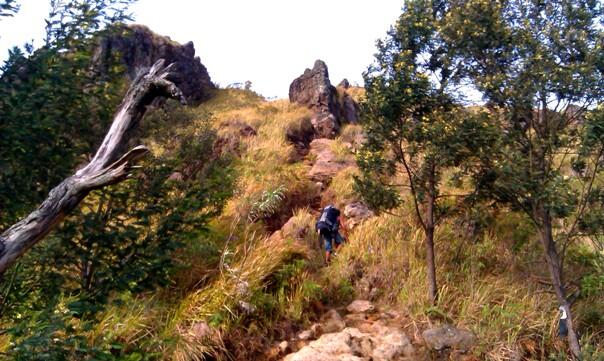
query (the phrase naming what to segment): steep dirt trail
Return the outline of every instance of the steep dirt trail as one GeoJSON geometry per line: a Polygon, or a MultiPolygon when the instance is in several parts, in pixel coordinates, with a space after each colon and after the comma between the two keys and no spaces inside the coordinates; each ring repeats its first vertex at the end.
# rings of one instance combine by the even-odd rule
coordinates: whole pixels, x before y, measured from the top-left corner
{"type": "MultiPolygon", "coordinates": [[[[403,318],[395,311],[381,311],[368,301],[356,300],[342,310],[331,309],[322,316],[320,322],[313,324],[311,328],[298,333],[293,340],[282,340],[275,352],[284,356],[283,361],[363,361],[418,360],[414,347],[402,327],[403,318]]],[[[333,178],[341,172],[357,166],[351,153],[346,156],[337,156],[333,150],[335,140],[323,138],[312,140],[309,146],[309,155],[305,158],[309,165],[308,177],[321,187],[322,205],[331,202],[330,195],[324,192],[333,178]]],[[[349,224],[356,225],[374,215],[358,201],[346,206],[349,224]]],[[[302,231],[293,229],[288,221],[275,235],[281,237],[294,237],[302,231]]]]}
{"type": "Polygon", "coordinates": [[[345,314],[343,318],[338,310],[333,309],[324,314],[319,323],[313,324],[309,330],[302,331],[297,335],[297,339],[290,342],[280,343],[285,352],[290,348],[298,349],[283,358],[284,361],[362,361],[421,360],[417,357],[415,348],[401,327],[403,319],[399,313],[392,311],[381,311],[368,301],[356,300],[341,311],[345,314]]]}
{"type": "MultiPolygon", "coordinates": [[[[352,361],[447,360],[475,360],[465,352],[475,344],[475,336],[470,332],[447,325],[426,330],[422,334],[410,338],[405,331],[410,322],[409,318],[396,311],[385,308],[377,307],[367,300],[356,300],[344,308],[330,309],[321,316],[320,321],[314,324],[308,329],[297,333],[293,339],[283,341],[275,348],[271,359],[280,359],[284,361],[352,361]]],[[[332,179],[342,172],[357,167],[352,152],[344,156],[335,154],[333,150],[336,140],[320,138],[311,141],[305,161],[309,164],[308,177],[321,187],[321,206],[331,203],[333,195],[325,191],[332,179]]],[[[347,222],[351,228],[372,217],[373,213],[361,202],[354,201],[345,205],[344,214],[347,222]]],[[[307,229],[297,229],[292,222],[288,222],[272,236],[302,238],[307,229]]]]}

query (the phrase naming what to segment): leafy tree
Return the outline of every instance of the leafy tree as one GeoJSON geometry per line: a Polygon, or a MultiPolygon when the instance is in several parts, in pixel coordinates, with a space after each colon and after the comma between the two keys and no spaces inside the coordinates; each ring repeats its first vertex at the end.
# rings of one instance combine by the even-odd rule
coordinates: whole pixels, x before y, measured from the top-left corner
{"type": "Polygon", "coordinates": [[[389,31],[387,39],[379,42],[375,64],[370,67],[365,75],[366,101],[362,104],[367,141],[357,160],[363,175],[355,181],[357,190],[375,209],[389,209],[401,204],[400,187],[407,188],[410,192],[418,222],[424,230],[429,294],[432,304],[437,300],[437,289],[434,248],[434,234],[439,221],[451,211],[444,200],[451,195],[443,194],[443,171],[456,166],[460,171],[473,155],[488,144],[486,114],[469,111],[460,106],[453,95],[450,79],[456,67],[448,61],[447,55],[449,51],[437,32],[438,26],[446,14],[444,2],[421,1],[407,1],[396,26],[389,31]]]}
{"type": "Polygon", "coordinates": [[[12,16],[18,12],[20,7],[15,0],[3,0],[1,1],[0,2],[0,19],[3,17],[8,17],[12,16]]]}
{"type": "MultiPolygon", "coordinates": [[[[172,140],[174,149],[161,156],[146,163],[143,172],[133,179],[93,193],[81,205],[47,241],[34,248],[12,272],[13,280],[1,287],[3,318],[16,320],[9,332],[15,345],[11,350],[11,355],[18,359],[36,359],[26,357],[35,353],[50,353],[61,359],[103,359],[109,351],[113,354],[120,354],[126,350],[107,350],[99,345],[91,346],[81,335],[97,322],[97,314],[113,299],[122,292],[136,294],[161,287],[170,286],[174,269],[187,266],[179,262],[178,250],[192,242],[199,242],[207,232],[207,223],[222,211],[223,206],[232,193],[234,178],[229,156],[217,156],[212,150],[216,135],[210,126],[204,126],[198,133],[172,140]],[[61,340],[53,343],[52,339],[61,340]]],[[[156,116],[152,116],[147,133],[165,134],[154,123],[156,116]]],[[[172,127],[175,122],[171,121],[160,128],[172,127]]],[[[127,349],[135,352],[137,346],[133,345],[127,349]]]]}
{"type": "Polygon", "coordinates": [[[102,35],[101,31],[111,31],[108,25],[127,19],[126,8],[131,1],[117,0],[96,0],[92,1],[51,1],[52,10],[47,21],[46,45],[34,52],[31,46],[26,46],[26,53],[16,48],[11,51],[8,59],[0,69],[0,131],[3,135],[0,140],[0,228],[4,228],[22,217],[42,201],[50,189],[64,179],[78,164],[82,164],[100,141],[123,92],[122,69],[115,63],[106,74],[96,74],[90,71],[90,64],[97,36],[102,35]]]}
{"type": "Polygon", "coordinates": [[[497,118],[502,130],[502,148],[490,158],[482,182],[496,198],[524,211],[537,229],[557,300],[568,316],[568,341],[573,354],[579,358],[580,348],[571,311],[571,300],[564,271],[565,253],[573,243],[584,240],[587,235],[602,234],[604,220],[601,206],[602,182],[602,157],[604,150],[601,102],[604,95],[603,9],[600,1],[553,0],[549,1],[518,0],[508,1],[458,0],[449,2],[450,11],[441,30],[443,38],[455,52],[454,60],[464,64],[459,79],[469,79],[483,95],[492,114],[497,118]]]}

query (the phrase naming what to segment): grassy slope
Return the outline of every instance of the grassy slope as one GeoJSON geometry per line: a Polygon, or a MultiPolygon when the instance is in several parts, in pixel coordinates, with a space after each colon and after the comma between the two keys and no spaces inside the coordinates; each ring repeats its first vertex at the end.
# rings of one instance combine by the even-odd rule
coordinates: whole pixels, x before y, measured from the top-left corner
{"type": "MultiPolygon", "coordinates": [[[[317,191],[314,184],[305,178],[309,166],[304,162],[292,162],[293,147],[285,140],[285,131],[310,115],[308,111],[283,100],[267,102],[249,92],[231,89],[218,91],[216,97],[191,111],[201,119],[212,113],[212,123],[227,141],[228,150],[241,154],[237,164],[239,179],[236,194],[227,206],[223,215],[212,223],[212,235],[191,244],[181,253],[191,266],[175,274],[174,287],[141,297],[120,296],[126,301],[122,306],[108,309],[98,327],[89,334],[91,340],[117,340],[139,345],[156,352],[164,359],[195,360],[211,354],[223,359],[225,348],[237,359],[258,358],[264,346],[280,340],[307,326],[328,304],[339,306],[361,294],[364,280],[370,279],[377,290],[374,295],[377,303],[399,310],[408,316],[407,332],[416,339],[426,326],[445,321],[473,329],[481,343],[475,353],[480,359],[505,360],[521,355],[528,359],[545,359],[551,352],[563,349],[564,343],[556,340],[556,310],[554,298],[541,283],[544,275],[528,271],[541,268],[537,250],[531,242],[519,243],[534,237],[522,218],[514,214],[500,213],[482,239],[471,242],[464,237],[463,227],[452,220],[442,225],[437,234],[438,276],[441,288],[441,297],[436,307],[429,307],[426,299],[421,232],[412,221],[411,209],[404,207],[397,211],[398,216],[380,215],[362,225],[349,235],[350,241],[330,267],[322,269],[312,230],[302,241],[266,239],[269,234],[263,222],[249,223],[250,214],[262,199],[263,192],[279,190],[287,199],[294,198],[300,200],[284,209],[277,203],[271,212],[291,212],[292,206],[297,224],[312,228],[315,217],[304,206],[309,200],[299,196],[317,191]],[[257,136],[237,139],[237,122],[249,124],[257,130],[257,136]],[[238,305],[242,300],[256,307],[254,314],[246,315],[238,305]],[[201,323],[206,322],[219,331],[209,336],[203,335],[201,323]]],[[[578,302],[576,309],[585,329],[593,331],[604,324],[595,314],[604,314],[604,304],[597,294],[578,302]]],[[[341,206],[357,197],[352,190],[353,169],[336,176],[323,195],[341,206]]],[[[360,130],[360,126],[347,126],[335,144],[335,153],[343,157],[351,157],[346,146],[360,130]]],[[[178,132],[194,132],[206,122],[193,122],[178,132]]],[[[161,139],[157,139],[153,149],[161,151],[161,139]]]]}

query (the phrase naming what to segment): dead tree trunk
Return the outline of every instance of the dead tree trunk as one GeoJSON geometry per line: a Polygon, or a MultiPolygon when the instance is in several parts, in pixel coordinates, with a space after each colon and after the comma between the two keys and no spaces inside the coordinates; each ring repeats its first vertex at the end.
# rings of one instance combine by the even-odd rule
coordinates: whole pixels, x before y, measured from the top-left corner
{"type": "Polygon", "coordinates": [[[165,66],[163,59],[158,61],[146,72],[139,74],[130,87],[116,113],[112,124],[101,145],[90,163],[52,189],[47,198],[39,207],[26,217],[3,232],[0,236],[0,276],[22,255],[45,236],[93,190],[122,181],[127,177],[134,163],[148,152],[146,147],[138,146],[125,153],[131,132],[137,125],[146,111],[147,106],[158,97],[168,97],[180,100],[184,105],[185,99],[180,91],[169,79],[171,66],[165,66]]]}

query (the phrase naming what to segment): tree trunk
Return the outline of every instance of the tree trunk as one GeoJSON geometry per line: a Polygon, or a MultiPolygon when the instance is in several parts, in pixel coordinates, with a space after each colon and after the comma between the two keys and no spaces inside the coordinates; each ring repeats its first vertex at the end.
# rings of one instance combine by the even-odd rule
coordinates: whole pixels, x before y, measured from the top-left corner
{"type": "Polygon", "coordinates": [[[434,306],[438,297],[436,278],[434,246],[433,235],[434,237],[434,228],[428,228],[425,233],[426,237],[426,260],[427,272],[428,286],[430,302],[434,306]]]}
{"type": "Polygon", "coordinates": [[[551,218],[549,212],[541,205],[539,208],[539,215],[543,222],[540,228],[540,240],[542,244],[553,288],[560,306],[566,311],[567,317],[567,324],[568,332],[567,337],[569,346],[572,353],[576,359],[580,359],[580,355],[581,351],[578,336],[575,329],[570,304],[566,296],[566,292],[564,288],[561,265],[560,260],[553,237],[551,218]]]}
{"type": "Polygon", "coordinates": [[[434,238],[435,223],[434,220],[435,196],[435,176],[433,170],[429,177],[428,185],[429,189],[427,193],[427,197],[425,238],[427,275],[429,295],[430,301],[433,306],[435,304],[438,296],[435,265],[434,238]]]}
{"type": "Polygon", "coordinates": [[[158,97],[168,97],[178,99],[184,104],[185,100],[181,92],[168,78],[172,67],[164,65],[163,58],[154,64],[147,72],[141,72],[131,85],[116,113],[112,124],[101,145],[90,163],[52,189],[47,198],[40,206],[25,218],[4,231],[0,236],[0,276],[22,255],[45,236],[68,214],[75,208],[85,196],[93,190],[117,183],[127,178],[134,163],[148,152],[145,146],[137,146],[124,154],[132,131],[137,125],[151,102],[158,97]]]}

